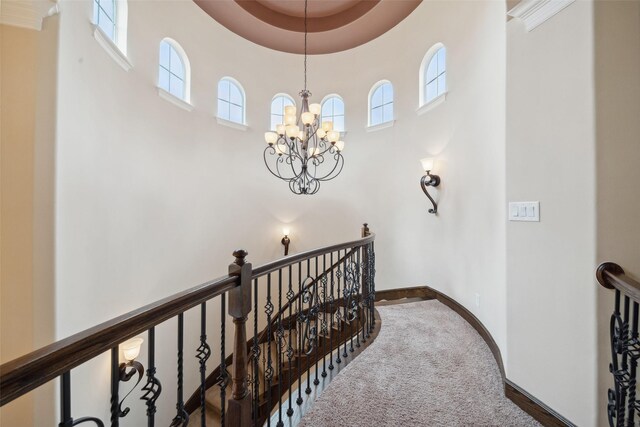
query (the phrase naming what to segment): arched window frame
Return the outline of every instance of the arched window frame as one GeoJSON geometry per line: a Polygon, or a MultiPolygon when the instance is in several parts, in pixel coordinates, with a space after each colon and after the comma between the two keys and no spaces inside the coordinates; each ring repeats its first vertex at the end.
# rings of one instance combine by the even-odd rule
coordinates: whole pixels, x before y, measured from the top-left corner
{"type": "Polygon", "coordinates": [[[127,71],[133,67],[127,57],[127,34],[128,12],[128,4],[127,0],[93,0],[92,22],[94,27],[94,37],[107,52],[121,67],[127,71]],[[109,17],[113,25],[113,36],[111,36],[104,30],[100,24],[100,8],[104,12],[106,3],[113,3],[113,17],[109,17]]]}
{"type": "MultiPolygon", "coordinates": [[[[322,99],[321,104],[321,123],[327,121],[324,115],[324,106],[326,102],[333,98],[337,98],[342,102],[343,106],[343,125],[344,123],[343,129],[334,129],[339,131],[344,134],[346,131],[346,105],[343,98],[339,95],[335,93],[327,95],[322,99]]],[[[336,116],[335,114],[330,117],[332,122],[336,116]]]]}
{"type": "MultiPolygon", "coordinates": [[[[158,83],[159,95],[165,99],[186,110],[191,111],[192,107],[190,103],[191,99],[191,68],[189,59],[185,51],[179,43],[173,39],[167,37],[162,39],[158,46],[158,83]],[[160,81],[160,76],[161,68],[167,69],[161,62],[161,53],[162,43],[166,43],[175,51],[182,63],[184,75],[183,84],[184,88],[184,92],[182,97],[177,96],[161,86],[160,81]]],[[[180,78],[174,74],[173,74],[175,78],[180,78]]]]}
{"type": "Polygon", "coordinates": [[[444,44],[439,42],[435,44],[428,50],[423,59],[420,67],[419,76],[419,108],[418,112],[421,113],[434,107],[445,100],[448,92],[448,82],[446,82],[443,92],[439,92],[435,98],[427,101],[426,96],[426,86],[428,82],[425,81],[426,73],[431,62],[436,59],[436,55],[441,49],[445,49],[445,65],[443,74],[438,74],[437,78],[444,74],[446,80],[448,77],[447,56],[447,50],[444,44]]]}
{"type": "Polygon", "coordinates": [[[281,116],[282,120],[277,124],[284,123],[284,111],[280,112],[274,112],[273,107],[273,102],[277,99],[281,97],[285,98],[289,100],[293,106],[297,106],[296,102],[293,97],[285,93],[277,93],[272,99],[270,105],[270,129],[273,131],[277,130],[273,125],[273,116],[281,116]]]}
{"type": "Polygon", "coordinates": [[[371,87],[368,96],[368,119],[367,123],[369,130],[373,130],[393,126],[395,119],[395,95],[392,83],[388,80],[380,80],[371,87]],[[381,89],[385,85],[390,85],[392,92],[391,101],[385,104],[384,99],[379,106],[373,106],[373,97],[377,90],[381,89]],[[383,116],[383,121],[375,124],[372,123],[372,113],[374,108],[379,108],[391,104],[391,117],[385,120],[384,113],[383,116]]]}
{"type": "Polygon", "coordinates": [[[234,78],[229,76],[224,76],[218,81],[217,88],[217,94],[216,101],[217,111],[216,115],[217,117],[218,123],[239,129],[243,130],[247,130],[246,118],[246,114],[247,100],[246,93],[244,88],[240,82],[234,78]],[[219,102],[222,101],[231,104],[230,100],[227,100],[220,98],[219,88],[222,81],[227,81],[236,86],[239,90],[241,94],[242,102],[242,122],[240,123],[221,116],[219,109],[219,102]]]}

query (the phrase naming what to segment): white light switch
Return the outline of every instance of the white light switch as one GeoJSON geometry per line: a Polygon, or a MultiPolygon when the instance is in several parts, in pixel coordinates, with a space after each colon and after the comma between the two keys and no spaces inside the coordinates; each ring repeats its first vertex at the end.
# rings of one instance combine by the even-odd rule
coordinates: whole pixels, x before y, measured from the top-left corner
{"type": "Polygon", "coordinates": [[[509,221],[519,221],[540,222],[540,211],[539,202],[538,201],[534,202],[509,202],[509,221]]]}

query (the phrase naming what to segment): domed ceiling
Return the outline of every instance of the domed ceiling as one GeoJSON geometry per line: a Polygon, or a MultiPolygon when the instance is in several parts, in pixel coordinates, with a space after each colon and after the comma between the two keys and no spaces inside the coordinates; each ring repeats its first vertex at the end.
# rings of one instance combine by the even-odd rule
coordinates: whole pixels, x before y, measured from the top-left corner
{"type": "MultiPolygon", "coordinates": [[[[422,0],[308,0],[308,52],[312,54],[324,54],[342,51],[358,46],[376,38],[395,26],[405,18],[419,5],[422,0]]],[[[304,53],[304,0],[194,0],[196,4],[215,20],[233,32],[257,44],[277,50],[292,53],[304,53]]]]}

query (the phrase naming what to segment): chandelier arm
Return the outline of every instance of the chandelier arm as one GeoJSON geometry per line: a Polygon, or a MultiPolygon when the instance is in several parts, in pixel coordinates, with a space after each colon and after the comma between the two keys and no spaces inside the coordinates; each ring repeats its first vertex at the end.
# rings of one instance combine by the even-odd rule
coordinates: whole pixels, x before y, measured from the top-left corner
{"type": "MultiPolygon", "coordinates": [[[[280,179],[287,180],[295,179],[298,174],[295,170],[293,163],[295,160],[290,158],[283,155],[279,157],[276,163],[276,169],[277,175],[280,179]],[[292,176],[290,177],[283,173],[280,169],[280,164],[287,164],[291,166],[292,176]]],[[[284,168],[288,170],[288,167],[284,168]]]]}
{"type": "Polygon", "coordinates": [[[341,172],[343,168],[344,164],[344,158],[339,152],[335,154],[334,158],[336,161],[331,171],[325,175],[321,177],[317,178],[319,181],[328,181],[333,179],[338,176],[341,172]],[[338,168],[339,165],[339,170],[338,168]],[[333,173],[336,172],[335,174],[333,173]]]}
{"type": "Polygon", "coordinates": [[[287,177],[283,177],[279,172],[279,164],[283,162],[283,160],[281,156],[276,157],[275,159],[276,172],[274,172],[267,159],[267,152],[271,149],[272,152],[271,155],[275,155],[275,149],[271,146],[267,146],[263,154],[264,163],[271,174],[278,178],[284,180],[288,180],[292,178],[287,177]]]}
{"type": "Polygon", "coordinates": [[[295,160],[299,160],[301,164],[301,173],[304,169],[305,162],[304,159],[296,152],[298,151],[293,152],[293,147],[295,147],[295,140],[291,143],[291,147],[289,147],[289,151],[288,162],[291,167],[292,172],[294,177],[301,175],[300,174],[296,172],[295,168],[294,163],[295,160]],[[295,154],[295,159],[294,157],[295,154]]]}

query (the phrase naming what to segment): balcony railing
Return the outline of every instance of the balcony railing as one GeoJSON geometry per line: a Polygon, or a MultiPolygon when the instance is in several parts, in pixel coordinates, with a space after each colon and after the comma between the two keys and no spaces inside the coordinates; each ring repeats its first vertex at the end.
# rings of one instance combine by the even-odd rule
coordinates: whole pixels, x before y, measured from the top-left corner
{"type": "Polygon", "coordinates": [[[375,288],[375,269],[374,236],[364,224],[361,239],[289,256],[256,268],[248,262],[246,250],[236,250],[228,275],[202,284],[128,313],[42,348],[0,366],[0,406],[4,405],[59,377],[60,397],[59,426],[66,427],[86,423],[103,426],[107,423],[96,416],[72,417],[71,373],[75,368],[108,352],[111,358],[110,393],[110,426],[118,426],[120,419],[129,414],[130,396],[137,394],[145,402],[147,425],[185,426],[190,425],[253,426],[270,425],[273,419],[278,426],[294,413],[294,405],[301,405],[328,372],[353,354],[355,348],[371,339],[376,323],[374,312],[375,288]],[[185,402],[185,337],[196,333],[199,345],[186,353],[196,355],[200,385],[185,402]],[[158,352],[177,352],[175,389],[171,390],[158,379],[155,360],[158,352]],[[120,360],[120,344],[141,334],[146,338],[147,354],[146,369],[139,360],[120,360]],[[176,397],[174,417],[169,420],[158,420],[156,403],[160,394],[169,392],[176,397]],[[156,326],[175,318],[177,322],[176,341],[171,343],[157,341],[156,326]],[[120,384],[133,378],[144,385],[121,397],[120,384]],[[185,327],[185,313],[191,310],[199,312],[199,324],[185,327]],[[211,307],[219,317],[219,330],[212,330],[211,307]],[[232,349],[226,346],[228,329],[233,331],[232,349]],[[219,357],[218,363],[212,365],[211,360],[219,357]]]}
{"type": "Polygon", "coordinates": [[[640,410],[640,401],[637,397],[637,388],[638,360],[640,356],[640,343],[638,329],[639,322],[640,282],[625,274],[624,270],[619,265],[609,262],[600,264],[596,272],[597,281],[604,287],[615,290],[615,296],[614,309],[610,319],[610,327],[611,361],[609,369],[613,377],[613,388],[609,389],[608,394],[607,410],[610,427],[635,426],[637,415],[640,410]]]}

